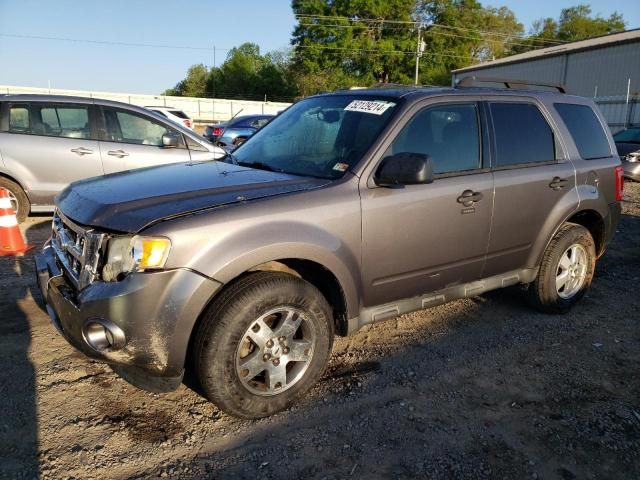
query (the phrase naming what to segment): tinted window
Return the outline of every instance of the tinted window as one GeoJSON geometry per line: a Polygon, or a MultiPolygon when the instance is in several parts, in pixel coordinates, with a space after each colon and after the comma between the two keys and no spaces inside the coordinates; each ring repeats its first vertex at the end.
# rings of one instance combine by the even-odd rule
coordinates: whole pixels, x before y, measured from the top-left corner
{"type": "Polygon", "coordinates": [[[149,118],[129,112],[109,109],[105,109],[104,114],[107,130],[107,141],[113,141],[127,143],[158,146],[162,146],[162,136],[172,131],[166,126],[154,121],[149,118]]]}
{"type": "Polygon", "coordinates": [[[88,106],[68,106],[38,105],[32,104],[32,110],[36,124],[32,132],[41,135],[56,136],[70,138],[90,138],[89,111],[88,106]]]}
{"type": "Polygon", "coordinates": [[[11,105],[9,112],[9,131],[13,133],[30,133],[30,126],[29,111],[27,105],[11,105]]]}
{"type": "Polygon", "coordinates": [[[537,107],[533,104],[521,103],[491,103],[490,108],[495,132],[496,150],[495,166],[502,166],[551,161],[555,160],[555,148],[553,132],[549,125],[537,107]]]}
{"type": "Polygon", "coordinates": [[[480,164],[480,149],[478,115],[476,104],[455,104],[453,105],[444,105],[428,108],[418,113],[403,129],[386,152],[385,156],[406,152],[411,153],[421,153],[430,155],[434,165],[434,173],[448,173],[476,169],[480,164]]]}
{"type": "Polygon", "coordinates": [[[586,160],[611,156],[611,152],[606,135],[596,115],[590,107],[582,105],[559,103],[554,105],[568,129],[577,147],[581,157],[586,160]]]}

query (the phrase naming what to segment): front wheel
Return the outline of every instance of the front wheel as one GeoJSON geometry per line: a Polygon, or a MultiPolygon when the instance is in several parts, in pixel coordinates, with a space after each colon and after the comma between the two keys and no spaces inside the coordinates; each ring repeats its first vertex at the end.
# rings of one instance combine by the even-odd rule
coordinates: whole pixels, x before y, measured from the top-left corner
{"type": "Polygon", "coordinates": [[[321,293],[308,282],[289,274],[272,272],[257,272],[247,275],[229,287],[207,310],[197,330],[194,345],[194,367],[200,383],[208,398],[222,410],[232,415],[244,418],[258,418],[270,415],[287,407],[312,387],[323,373],[332,348],[334,331],[331,310],[321,293]]]}
{"type": "Polygon", "coordinates": [[[566,223],[556,234],[546,249],[537,277],[529,286],[529,296],[534,306],[546,313],[566,313],[579,301],[590,285],[593,278],[596,259],[595,244],[589,231],[581,225],[566,223]]]}

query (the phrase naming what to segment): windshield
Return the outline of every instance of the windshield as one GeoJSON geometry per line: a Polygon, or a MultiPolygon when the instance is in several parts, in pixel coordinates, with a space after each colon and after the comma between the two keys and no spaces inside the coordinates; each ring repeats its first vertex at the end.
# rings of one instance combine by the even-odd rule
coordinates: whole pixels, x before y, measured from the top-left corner
{"type": "Polygon", "coordinates": [[[341,95],[310,98],[298,102],[273,120],[253,136],[233,153],[234,160],[241,165],[297,175],[337,179],[358,163],[385,126],[396,109],[397,99],[341,95]]]}
{"type": "Polygon", "coordinates": [[[640,128],[629,128],[619,132],[614,135],[614,141],[619,142],[640,143],[640,128]]]}

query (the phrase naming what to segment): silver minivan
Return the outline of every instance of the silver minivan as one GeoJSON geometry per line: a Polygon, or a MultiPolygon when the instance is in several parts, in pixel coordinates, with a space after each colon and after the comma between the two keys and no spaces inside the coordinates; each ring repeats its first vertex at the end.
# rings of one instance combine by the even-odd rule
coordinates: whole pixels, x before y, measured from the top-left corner
{"type": "Polygon", "coordinates": [[[79,97],[29,94],[29,95],[0,95],[0,186],[7,189],[19,221],[23,221],[30,212],[43,212],[54,211],[54,196],[72,182],[84,178],[155,165],[180,162],[213,160],[224,157],[225,152],[207,141],[189,129],[175,123],[148,109],[113,101],[79,97]]]}

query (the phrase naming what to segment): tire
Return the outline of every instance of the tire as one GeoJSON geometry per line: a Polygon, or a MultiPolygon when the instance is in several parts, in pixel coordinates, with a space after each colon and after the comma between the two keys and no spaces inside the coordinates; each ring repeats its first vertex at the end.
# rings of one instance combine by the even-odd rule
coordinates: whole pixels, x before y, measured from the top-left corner
{"type": "Polygon", "coordinates": [[[528,293],[530,301],[536,308],[545,313],[558,314],[567,313],[582,297],[592,282],[596,260],[595,243],[589,231],[581,225],[568,223],[563,225],[553,238],[545,251],[537,277],[528,287],[528,293]]]}
{"type": "Polygon", "coordinates": [[[195,373],[206,396],[223,411],[231,415],[247,419],[255,419],[271,415],[288,407],[316,383],[325,369],[333,344],[334,329],[331,309],[322,294],[311,284],[290,274],[278,272],[255,272],[243,277],[224,291],[207,309],[196,331],[193,347],[193,362],[195,373]]]}
{"type": "Polygon", "coordinates": [[[25,221],[30,211],[30,202],[25,192],[18,184],[4,177],[0,177],[0,187],[4,188],[9,192],[12,202],[18,223],[21,223],[25,221]],[[15,208],[17,203],[17,209],[15,208]]]}

